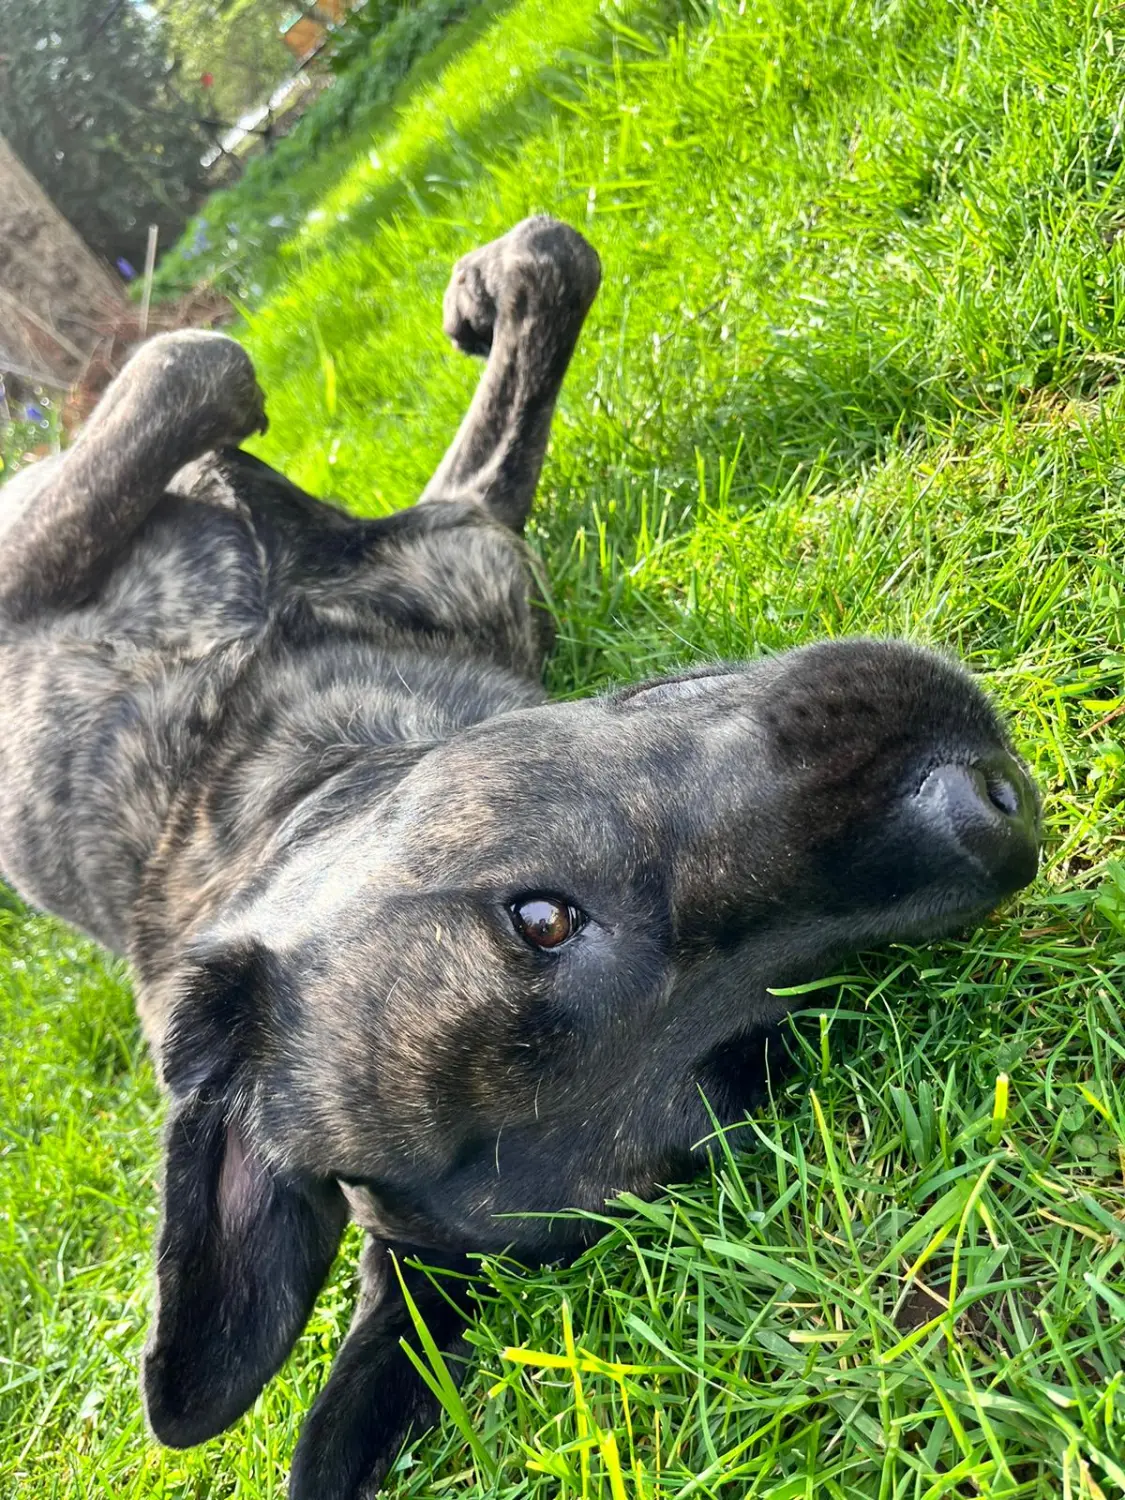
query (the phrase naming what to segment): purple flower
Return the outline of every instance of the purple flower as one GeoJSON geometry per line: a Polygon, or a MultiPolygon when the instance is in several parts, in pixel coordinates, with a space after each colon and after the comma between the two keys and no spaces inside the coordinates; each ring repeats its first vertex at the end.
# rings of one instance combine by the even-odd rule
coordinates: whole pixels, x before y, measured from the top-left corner
{"type": "Polygon", "coordinates": [[[127,280],[131,280],[135,279],[137,273],[131,264],[123,257],[117,259],[116,266],[123,277],[127,280]]]}
{"type": "Polygon", "coordinates": [[[37,406],[33,404],[27,404],[25,407],[25,419],[30,422],[37,423],[42,423],[45,419],[42,410],[37,406]]]}

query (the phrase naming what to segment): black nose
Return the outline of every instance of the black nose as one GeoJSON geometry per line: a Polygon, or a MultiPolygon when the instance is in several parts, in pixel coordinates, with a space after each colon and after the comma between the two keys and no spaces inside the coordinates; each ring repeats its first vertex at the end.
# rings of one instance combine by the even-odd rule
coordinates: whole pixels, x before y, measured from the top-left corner
{"type": "Polygon", "coordinates": [[[1000,749],[969,765],[942,765],[928,774],[916,796],[916,806],[927,824],[950,839],[970,865],[994,887],[997,896],[1015,891],[1033,879],[1038,865],[1039,827],[1038,801],[1032,784],[1016,759],[1000,749]]]}

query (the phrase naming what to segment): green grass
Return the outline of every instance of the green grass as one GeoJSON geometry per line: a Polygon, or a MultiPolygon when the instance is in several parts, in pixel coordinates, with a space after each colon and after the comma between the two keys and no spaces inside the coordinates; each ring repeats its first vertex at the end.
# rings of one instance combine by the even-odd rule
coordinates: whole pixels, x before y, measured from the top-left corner
{"type": "Polygon", "coordinates": [[[161,258],[153,285],[156,299],[176,296],[205,281],[236,297],[261,296],[264,286],[277,280],[276,252],[331,182],[349,169],[356,155],[356,134],[406,104],[412,94],[441,71],[505,9],[510,0],[413,0],[370,38],[362,16],[353,18],[344,39],[353,66],[315,101],[294,132],[249,161],[235,186],[212,193],[176,245],[161,258]]]}
{"type": "MultiPolygon", "coordinates": [[[[390,1489],[399,1496],[941,1500],[1120,1496],[1125,1488],[1125,712],[1125,284],[1125,18],[1097,0],[714,0],[680,5],[512,0],[415,77],[334,146],[333,171],[295,177],[295,234],[245,255],[238,276],[270,290],[250,299],[244,331],[270,397],[271,433],[257,448],[307,486],[373,514],[414,499],[457,423],[477,373],[442,342],[438,305],[451,260],[533,210],[549,209],[582,227],[603,254],[607,277],[565,391],[532,534],[552,579],[560,636],[550,686],[571,695],[708,656],[751,655],[831,633],[896,632],[956,649],[994,690],[1045,790],[1048,844],[1041,880],[980,930],[930,948],[865,957],[808,998],[791,1040],[797,1066],[768,1111],[729,1136],[713,1177],[633,1208],[575,1268],[534,1273],[492,1264],[463,1401],[477,1441],[468,1445],[454,1417],[411,1445],[390,1489]]],[[[0,1374],[0,1496],[251,1499],[280,1493],[287,1452],[348,1320],[354,1255],[345,1256],[294,1356],[248,1418],[202,1452],[165,1454],[144,1439],[133,1372],[145,1327],[160,1110],[121,971],[47,921],[14,911],[3,926],[0,1295],[8,1334],[0,1374]]]]}
{"type": "MultiPolygon", "coordinates": [[[[4,400],[0,408],[0,484],[26,463],[57,449],[59,422],[59,408],[57,402],[41,391],[34,402],[26,403],[11,398],[4,400]],[[30,404],[31,416],[27,415],[30,404]]],[[[4,393],[0,381],[0,397],[4,393]]]]}

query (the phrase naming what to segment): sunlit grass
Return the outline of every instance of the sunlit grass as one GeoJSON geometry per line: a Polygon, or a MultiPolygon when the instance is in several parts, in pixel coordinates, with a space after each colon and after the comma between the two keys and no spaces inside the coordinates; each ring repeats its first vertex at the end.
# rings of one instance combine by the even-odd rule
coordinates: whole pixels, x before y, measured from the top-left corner
{"type": "MultiPolygon", "coordinates": [[[[550,575],[559,636],[550,687],[571,696],[703,657],[740,656],[845,632],[901,633],[958,651],[996,693],[1047,795],[1045,874],[1015,905],[957,941],[866,958],[807,995],[773,1107],[728,1137],[711,1178],[629,1209],[575,1268],[538,1272],[491,1264],[463,1400],[476,1442],[453,1419],[411,1445],[390,1488],[399,1496],[957,1500],[970,1496],[1108,1500],[1125,1492],[1125,739],[1125,427],[1118,376],[1125,357],[1125,31],[1119,10],[1091,0],[881,0],[557,6],[518,0],[463,46],[355,136],[352,161],[319,184],[302,176],[288,244],[238,274],[272,288],[252,304],[244,330],[268,392],[272,429],[258,450],[307,486],[372,514],[414,499],[456,426],[477,374],[440,335],[440,296],[453,258],[538,209],[579,225],[602,252],[606,280],[565,390],[531,535],[550,575]]],[[[160,1110],[121,974],[48,922],[13,912],[4,930],[1,1286],[8,1338],[0,1378],[0,1496],[266,1497],[279,1493],[296,1430],[349,1320],[352,1257],[346,1255],[294,1356],[249,1417],[200,1453],[165,1455],[144,1440],[133,1373],[146,1319],[160,1110]]]]}

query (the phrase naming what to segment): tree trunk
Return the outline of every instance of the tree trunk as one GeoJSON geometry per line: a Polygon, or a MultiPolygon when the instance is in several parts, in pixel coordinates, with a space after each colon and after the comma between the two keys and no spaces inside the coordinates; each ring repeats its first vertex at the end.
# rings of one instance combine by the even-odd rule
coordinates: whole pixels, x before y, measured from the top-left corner
{"type": "Polygon", "coordinates": [[[80,380],[105,331],[116,326],[126,308],[122,290],[0,136],[0,372],[63,389],[80,380]]]}

